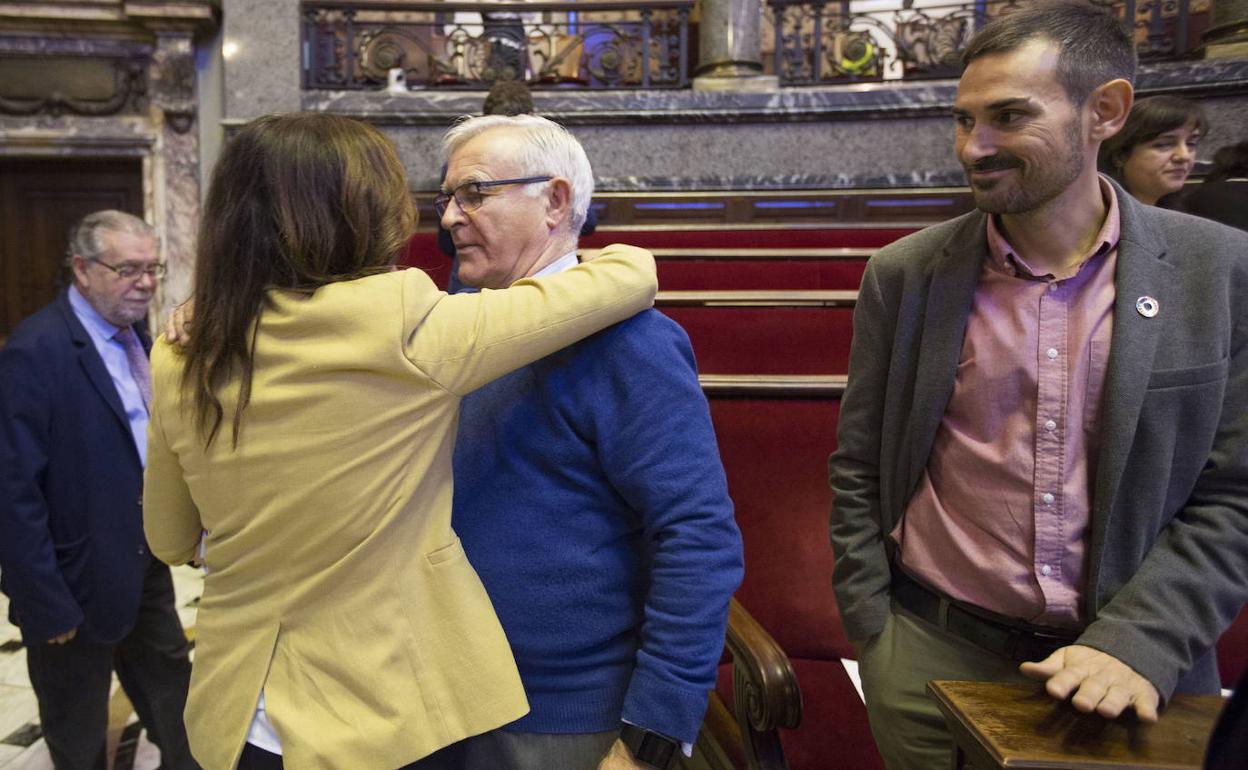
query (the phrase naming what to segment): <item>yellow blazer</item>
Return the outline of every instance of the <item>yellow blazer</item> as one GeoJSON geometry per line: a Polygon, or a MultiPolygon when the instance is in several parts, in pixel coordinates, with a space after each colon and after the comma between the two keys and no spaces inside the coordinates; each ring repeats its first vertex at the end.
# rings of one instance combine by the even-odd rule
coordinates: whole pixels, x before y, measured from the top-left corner
{"type": "Polygon", "coordinates": [[[503,630],[451,527],[452,457],[460,398],[477,387],[651,306],[656,289],[655,264],[646,250],[614,245],[592,262],[550,277],[523,280],[506,290],[448,296],[415,268],[324,286],[310,296],[275,290],[258,324],[251,400],[244,413],[237,449],[231,449],[230,423],[239,383],[230,381],[219,394],[226,413],[220,436],[206,449],[194,426],[192,409],[180,403],[181,357],[162,339],[152,353],[153,391],[145,488],[145,531],[154,554],[172,564],[191,561],[205,528],[207,574],[198,613],[196,648],[186,719],[193,755],[208,770],[234,769],[263,687],[269,717],[282,740],[286,767],[393,770],[458,740],[508,723],[528,712],[527,702],[503,630]]]}

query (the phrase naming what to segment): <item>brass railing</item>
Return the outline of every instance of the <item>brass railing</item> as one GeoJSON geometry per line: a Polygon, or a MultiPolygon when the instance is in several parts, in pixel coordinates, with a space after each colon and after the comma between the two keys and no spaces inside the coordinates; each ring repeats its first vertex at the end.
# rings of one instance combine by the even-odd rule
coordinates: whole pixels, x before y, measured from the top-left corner
{"type": "MultiPolygon", "coordinates": [[[[983,0],[916,7],[912,0],[881,10],[881,3],[844,0],[764,0],[764,60],[767,71],[778,76],[783,86],[831,84],[844,81],[938,78],[957,77],[959,55],[973,35],[991,18],[1028,4],[1033,0],[983,0]]],[[[1201,33],[1209,24],[1209,0],[1093,0],[1114,10],[1122,19],[1131,19],[1141,61],[1179,59],[1192,55],[1201,33]]]]}
{"type": "Polygon", "coordinates": [[[583,2],[414,2],[410,3],[306,2],[302,4],[303,88],[313,90],[352,90],[390,88],[428,89],[483,89],[498,80],[521,80],[536,88],[609,89],[683,88],[688,85],[689,15],[695,0],[587,0],[583,2]],[[402,70],[406,85],[392,85],[387,73],[402,70]]]}

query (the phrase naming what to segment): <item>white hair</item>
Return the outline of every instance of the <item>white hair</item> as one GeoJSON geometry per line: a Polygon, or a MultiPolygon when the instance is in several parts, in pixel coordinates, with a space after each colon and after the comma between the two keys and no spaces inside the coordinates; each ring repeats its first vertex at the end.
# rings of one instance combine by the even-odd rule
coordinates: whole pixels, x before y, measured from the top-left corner
{"type": "MultiPolygon", "coordinates": [[[[578,140],[562,126],[543,117],[525,114],[512,116],[496,115],[464,116],[446,132],[442,140],[442,159],[445,163],[460,148],[472,139],[486,132],[497,129],[505,129],[521,140],[521,149],[516,158],[523,176],[551,175],[566,178],[570,184],[572,195],[572,214],[569,227],[575,237],[584,225],[594,188],[593,174],[587,155],[578,140]]],[[[530,186],[528,194],[534,196],[540,193],[540,187],[530,186]]]]}
{"type": "Polygon", "coordinates": [[[155,229],[149,224],[135,215],[117,210],[100,210],[87,215],[71,228],[66,257],[66,265],[75,254],[89,260],[100,258],[104,252],[103,233],[108,232],[118,232],[141,236],[155,237],[155,229]]]}

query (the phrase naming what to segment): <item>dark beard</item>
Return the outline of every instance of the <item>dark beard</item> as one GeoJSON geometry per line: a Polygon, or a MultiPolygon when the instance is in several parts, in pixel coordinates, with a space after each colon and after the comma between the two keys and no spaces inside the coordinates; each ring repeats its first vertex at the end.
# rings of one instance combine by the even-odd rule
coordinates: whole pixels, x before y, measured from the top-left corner
{"type": "Polygon", "coordinates": [[[1055,198],[1068,188],[1083,171],[1085,154],[1082,141],[1081,122],[1077,117],[1068,123],[1065,130],[1066,145],[1064,156],[1052,158],[1052,164],[1043,168],[1033,166],[1030,175],[1025,164],[1015,156],[1001,153],[985,158],[965,167],[968,173],[973,170],[984,171],[1011,168],[1019,169],[1014,189],[1003,195],[993,195],[994,190],[1007,180],[996,180],[980,186],[970,183],[977,208],[989,214],[1019,214],[1034,211],[1055,198]]]}

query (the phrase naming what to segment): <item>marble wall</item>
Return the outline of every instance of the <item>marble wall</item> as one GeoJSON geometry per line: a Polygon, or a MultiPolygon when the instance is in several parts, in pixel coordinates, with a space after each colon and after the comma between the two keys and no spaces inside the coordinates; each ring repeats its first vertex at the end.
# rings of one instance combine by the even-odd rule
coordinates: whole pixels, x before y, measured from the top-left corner
{"type": "MultiPolygon", "coordinates": [[[[575,125],[571,129],[584,146],[594,166],[597,188],[601,191],[755,189],[801,189],[962,185],[965,179],[951,162],[948,120],[941,118],[908,119],[904,125],[890,124],[884,133],[878,121],[701,124],[697,125],[575,125]],[[890,136],[902,137],[906,144],[905,152],[881,152],[880,142],[890,136]]],[[[438,143],[442,127],[389,126],[385,128],[399,147],[414,190],[433,190],[439,183],[438,143]]]]}
{"type": "Polygon", "coordinates": [[[227,52],[224,83],[226,120],[244,120],[271,113],[296,111],[300,109],[300,65],[299,0],[222,0],[223,44],[227,52]]]}

